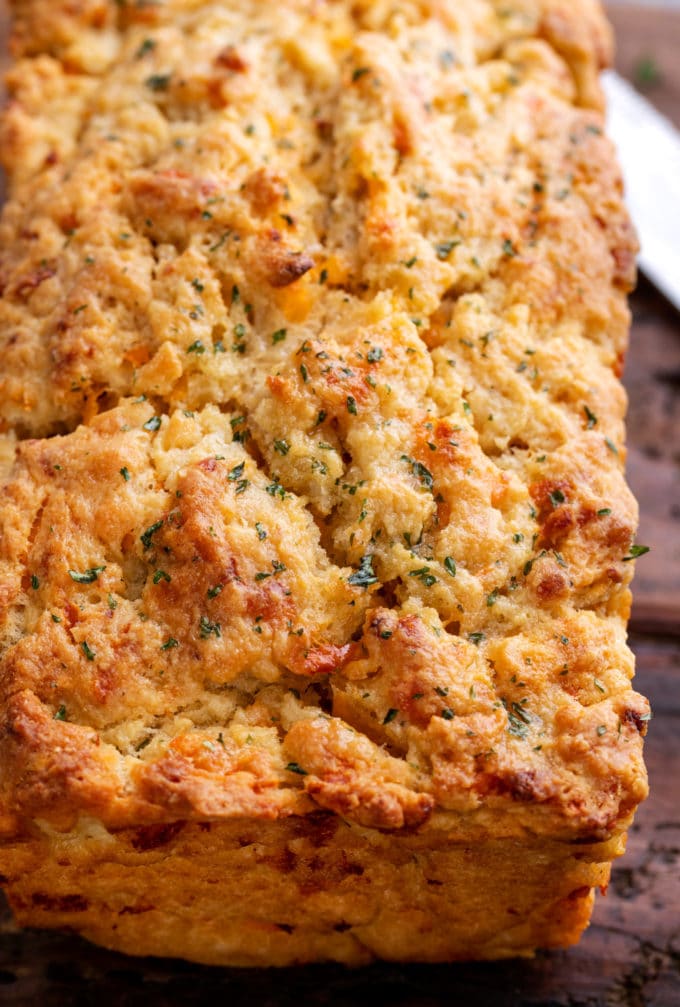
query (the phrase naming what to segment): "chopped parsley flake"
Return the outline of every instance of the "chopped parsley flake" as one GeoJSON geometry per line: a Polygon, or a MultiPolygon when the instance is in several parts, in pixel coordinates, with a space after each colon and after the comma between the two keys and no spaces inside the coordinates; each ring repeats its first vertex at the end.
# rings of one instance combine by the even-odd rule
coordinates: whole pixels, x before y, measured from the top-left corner
{"type": "Polygon", "coordinates": [[[220,623],[211,621],[205,616],[201,616],[199,624],[201,638],[206,639],[213,635],[217,638],[221,638],[221,627],[220,623]]]}
{"type": "Polygon", "coordinates": [[[355,398],[353,396],[349,395],[346,400],[346,404],[348,412],[353,415],[357,415],[357,407],[355,398]]]}
{"type": "Polygon", "coordinates": [[[410,465],[413,475],[417,477],[425,489],[432,490],[433,486],[433,477],[430,471],[420,462],[403,454],[400,459],[410,465]]]}
{"type": "Polygon", "coordinates": [[[598,423],[597,417],[590,409],[587,405],[584,405],[584,412],[586,416],[587,422],[586,429],[591,429],[598,423]]]}
{"type": "Polygon", "coordinates": [[[273,573],[267,572],[258,572],[255,576],[255,580],[258,582],[273,576],[278,573],[286,571],[287,567],[281,562],[277,560],[273,560],[271,564],[273,568],[273,573]]]}
{"type": "Polygon", "coordinates": [[[367,587],[378,582],[378,577],[375,575],[373,567],[373,558],[372,554],[365,554],[362,558],[360,562],[359,568],[348,577],[348,584],[358,587],[367,587]]]}
{"type": "Polygon", "coordinates": [[[151,90],[155,92],[161,92],[167,90],[169,86],[172,75],[173,74],[170,73],[166,74],[155,74],[148,77],[145,81],[146,86],[151,90]]]}
{"type": "Polygon", "coordinates": [[[151,547],[153,536],[160,530],[163,525],[163,519],[161,519],[150,526],[146,530],[140,537],[140,540],[146,550],[151,547]]]}
{"type": "Polygon", "coordinates": [[[656,60],[652,55],[645,55],[639,59],[633,70],[635,82],[642,89],[650,88],[659,84],[663,81],[663,72],[656,60]]]}
{"type": "Polygon", "coordinates": [[[426,566],[409,572],[409,576],[419,578],[425,587],[430,587],[437,583],[437,577],[430,573],[430,567],[426,566]]]}
{"type": "Polygon", "coordinates": [[[399,711],[395,708],[390,708],[387,712],[383,720],[383,724],[388,724],[392,722],[396,717],[399,711]]]}
{"type": "Polygon", "coordinates": [[[443,261],[447,260],[452,250],[461,243],[460,240],[452,240],[440,243],[435,246],[437,257],[439,260],[443,261]]]}
{"type": "Polygon", "coordinates": [[[447,556],[444,561],[445,568],[451,577],[455,577],[457,571],[456,564],[454,560],[451,556],[447,556]]]}
{"type": "Polygon", "coordinates": [[[156,415],[157,416],[153,416],[143,424],[143,429],[153,432],[157,431],[161,425],[161,417],[156,415]]]}
{"type": "Polygon", "coordinates": [[[286,766],[286,771],[302,775],[307,775],[307,771],[302,768],[297,762],[289,762],[286,766]]]}
{"type": "Polygon", "coordinates": [[[564,494],[561,490],[557,488],[550,492],[549,496],[553,509],[558,507],[565,502],[565,498],[564,494]]]}
{"type": "Polygon", "coordinates": [[[273,481],[265,487],[265,491],[272,497],[278,497],[281,499],[285,499],[286,495],[284,488],[280,483],[278,477],[275,477],[273,481]]]}
{"type": "Polygon", "coordinates": [[[154,49],[156,45],[156,41],[154,39],[146,37],[138,48],[135,54],[135,59],[139,60],[154,49]]]}
{"type": "Polygon", "coordinates": [[[67,715],[66,706],[62,703],[54,715],[53,719],[59,721],[66,721],[67,715]]]}
{"type": "Polygon", "coordinates": [[[87,584],[94,583],[102,572],[106,569],[105,565],[90,568],[81,573],[73,570],[69,570],[69,575],[76,583],[87,584]]]}
{"type": "Polygon", "coordinates": [[[275,331],[272,335],[272,344],[276,344],[280,342],[285,340],[287,335],[287,328],[282,328],[275,331]]]}
{"type": "Polygon", "coordinates": [[[87,641],[83,641],[81,644],[81,648],[85,656],[88,661],[94,661],[96,656],[94,651],[90,647],[87,641]]]}
{"type": "Polygon", "coordinates": [[[220,236],[220,238],[208,249],[211,253],[216,251],[220,249],[226,241],[229,236],[231,232],[228,230],[220,236]]]}
{"type": "Polygon", "coordinates": [[[529,725],[531,724],[531,718],[522,705],[513,701],[509,710],[504,700],[503,702],[506,708],[508,719],[508,732],[514,736],[523,739],[527,738],[529,725]]]}
{"type": "Polygon", "coordinates": [[[167,573],[167,572],[161,569],[157,569],[154,574],[153,579],[153,583],[156,584],[160,583],[161,580],[171,583],[171,577],[167,573]]]}
{"type": "Polygon", "coordinates": [[[623,557],[624,562],[633,560],[649,552],[650,551],[650,547],[643,545],[634,544],[630,546],[629,554],[623,557]]]}
{"type": "Polygon", "coordinates": [[[228,481],[235,482],[242,478],[245,466],[245,462],[242,462],[233,468],[232,468],[228,474],[228,481]]]}
{"type": "Polygon", "coordinates": [[[119,471],[120,475],[123,477],[124,481],[129,482],[131,477],[128,469],[124,465],[119,471]]]}
{"type": "Polygon", "coordinates": [[[161,651],[166,651],[178,647],[179,643],[177,639],[173,637],[169,637],[161,646],[161,651]]]}

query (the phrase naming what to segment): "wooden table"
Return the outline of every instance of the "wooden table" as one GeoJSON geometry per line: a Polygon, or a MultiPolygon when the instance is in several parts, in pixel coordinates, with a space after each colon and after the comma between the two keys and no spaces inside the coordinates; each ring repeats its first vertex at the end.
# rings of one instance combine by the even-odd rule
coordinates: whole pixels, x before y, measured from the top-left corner
{"type": "MultiPolygon", "coordinates": [[[[608,896],[598,901],[591,927],[578,947],[563,953],[540,954],[534,961],[435,966],[378,965],[352,972],[332,965],[277,972],[208,969],[184,963],[132,959],[98,949],[68,935],[16,931],[7,913],[0,910],[0,1003],[43,1007],[99,1004],[124,1007],[229,1003],[230,1007],[280,1007],[390,1003],[391,1007],[431,1007],[471,1003],[483,1007],[680,1007],[680,318],[643,279],[632,301],[635,320],[626,378],[631,400],[629,419],[629,478],[642,506],[639,540],[653,548],[638,564],[631,640],[638,659],[637,687],[650,697],[655,712],[646,747],[652,794],[637,816],[625,858],[615,867],[608,896]]],[[[642,64],[650,97],[680,125],[680,14],[624,7],[611,10],[619,32],[619,67],[631,77],[642,64]]]]}

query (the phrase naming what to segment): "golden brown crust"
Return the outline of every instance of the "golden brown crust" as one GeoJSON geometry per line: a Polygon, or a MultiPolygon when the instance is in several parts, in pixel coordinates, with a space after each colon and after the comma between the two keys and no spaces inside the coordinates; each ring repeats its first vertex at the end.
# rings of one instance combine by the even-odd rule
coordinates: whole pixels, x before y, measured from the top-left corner
{"type": "MultiPolygon", "coordinates": [[[[299,813],[315,803],[366,825],[392,829],[425,822],[435,806],[460,814],[523,805],[510,829],[605,838],[644,795],[639,736],[647,707],[628,687],[633,665],[624,643],[622,619],[627,603],[625,556],[632,534],[620,505],[598,518],[599,503],[610,503],[607,480],[584,453],[572,478],[565,461],[542,464],[548,478],[524,488],[484,471],[480,449],[443,420],[432,425],[431,469],[398,459],[406,478],[433,484],[412,494],[416,502],[436,492],[451,513],[427,530],[431,559],[373,532],[376,548],[358,569],[334,564],[321,544],[319,529],[300,498],[263,473],[232,434],[233,423],[214,409],[160,420],[145,401],[110,410],[66,437],[21,442],[3,503],[4,728],[0,742],[6,772],[1,789],[8,814],[72,824],[82,810],[113,826],[175,818],[299,813]],[[461,550],[462,521],[453,510],[474,503],[481,518],[468,521],[470,535],[501,514],[510,484],[536,530],[535,553],[517,549],[506,570],[488,566],[487,551],[461,550]],[[456,469],[463,451],[465,495],[456,469]],[[549,478],[552,464],[565,476],[559,481],[549,478]],[[388,579],[395,601],[386,607],[388,579]],[[457,558],[443,556],[448,541],[457,558]]],[[[498,542],[518,536],[506,527],[498,542]]]]}
{"type": "MultiPolygon", "coordinates": [[[[609,59],[610,37],[599,6],[586,0],[437,0],[199,4],[183,0],[154,4],[14,2],[14,64],[1,144],[11,194],[0,223],[0,763],[0,828],[8,839],[37,843],[35,827],[77,832],[84,816],[111,830],[256,820],[281,825],[323,810],[359,829],[429,836],[432,843],[601,843],[621,834],[647,789],[640,750],[649,708],[630,687],[633,667],[625,636],[637,509],[623,478],[625,397],[620,383],[636,248],[611,147],[603,133],[597,70],[609,59]]],[[[583,921],[590,897],[582,893],[570,918],[583,921]]]]}
{"type": "Polygon", "coordinates": [[[327,958],[359,966],[376,958],[435,961],[527,955],[534,946],[557,947],[575,943],[592,909],[592,887],[606,887],[610,859],[622,852],[619,840],[596,846],[493,841],[470,846],[411,832],[397,842],[388,834],[351,825],[336,814],[317,814],[271,822],[245,820],[217,823],[175,823],[107,833],[94,822],[83,822],[76,837],[45,836],[6,849],[3,864],[15,915],[24,926],[65,926],[95,941],[134,954],[173,954],[216,965],[289,965],[327,958]]]}

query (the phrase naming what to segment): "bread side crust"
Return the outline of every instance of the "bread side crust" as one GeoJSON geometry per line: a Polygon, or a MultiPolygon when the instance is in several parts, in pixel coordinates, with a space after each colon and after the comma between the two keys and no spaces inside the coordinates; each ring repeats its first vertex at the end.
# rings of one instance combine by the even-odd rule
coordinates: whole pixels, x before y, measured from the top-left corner
{"type": "Polygon", "coordinates": [[[610,859],[622,851],[621,839],[597,845],[493,841],[472,847],[450,841],[445,832],[396,837],[362,829],[329,814],[318,813],[307,818],[257,824],[252,819],[216,824],[183,822],[106,834],[99,826],[83,825],[76,837],[55,837],[18,845],[8,850],[8,895],[16,917],[23,926],[66,927],[106,947],[137,955],[174,955],[214,965],[283,966],[328,959],[358,966],[377,959],[430,962],[532,955],[535,947],[565,947],[576,942],[589,918],[595,887],[606,888],[610,859]]]}

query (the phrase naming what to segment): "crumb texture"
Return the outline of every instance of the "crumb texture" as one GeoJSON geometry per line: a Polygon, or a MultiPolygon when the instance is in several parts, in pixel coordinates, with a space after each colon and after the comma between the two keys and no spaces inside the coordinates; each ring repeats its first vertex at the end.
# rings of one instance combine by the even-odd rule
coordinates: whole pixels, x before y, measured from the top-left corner
{"type": "MultiPolygon", "coordinates": [[[[647,788],[640,750],[649,707],[630,687],[634,661],[624,641],[637,514],[623,475],[625,395],[620,384],[636,248],[603,119],[597,72],[609,59],[610,37],[598,6],[588,0],[334,0],[114,2],[110,0],[14,0],[13,66],[0,140],[10,193],[0,224],[0,826],[9,837],[33,828],[73,829],[84,815],[111,829],[250,819],[286,822],[330,812],[356,829],[445,831],[450,840],[537,836],[594,843],[620,834],[647,788]]],[[[516,946],[538,940],[531,926],[516,946]]]]}

